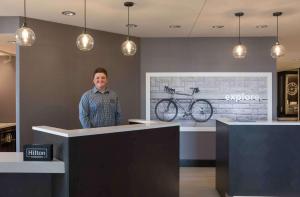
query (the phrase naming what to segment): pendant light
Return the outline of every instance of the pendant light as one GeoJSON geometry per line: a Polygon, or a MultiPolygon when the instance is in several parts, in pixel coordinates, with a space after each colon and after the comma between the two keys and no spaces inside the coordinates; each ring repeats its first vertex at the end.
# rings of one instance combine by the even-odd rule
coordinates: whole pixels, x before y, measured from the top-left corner
{"type": "Polygon", "coordinates": [[[21,28],[17,29],[16,34],[16,43],[21,46],[32,46],[34,43],[36,39],[35,33],[34,32],[31,28],[27,27],[26,7],[26,0],[24,0],[24,20],[23,24],[21,28]]]}
{"type": "Polygon", "coordinates": [[[94,41],[93,37],[86,32],[86,0],[84,0],[84,32],[77,37],[76,44],[78,49],[82,51],[90,51],[93,47],[94,45],[94,41]]]}
{"type": "Polygon", "coordinates": [[[282,15],[282,12],[277,12],[273,13],[274,14],[272,15],[277,17],[277,38],[276,38],[277,40],[275,44],[275,45],[272,46],[271,51],[271,55],[273,58],[277,58],[283,56],[285,54],[285,50],[284,46],[279,43],[278,28],[278,17],[282,15]]]}
{"type": "Polygon", "coordinates": [[[123,42],[123,45],[122,43],[121,48],[123,55],[127,56],[131,56],[135,55],[136,51],[137,51],[137,47],[135,43],[134,42],[130,40],[129,27],[130,29],[129,16],[129,8],[133,6],[135,4],[132,2],[125,2],[124,5],[125,6],[128,8],[128,22],[127,27],[128,29],[127,40],[123,42]]]}
{"type": "Polygon", "coordinates": [[[241,43],[240,34],[240,17],[244,15],[244,13],[242,12],[237,12],[239,13],[235,13],[235,16],[239,18],[239,36],[238,45],[236,45],[233,49],[233,57],[239,59],[245,58],[247,53],[247,49],[246,46],[241,43]]]}

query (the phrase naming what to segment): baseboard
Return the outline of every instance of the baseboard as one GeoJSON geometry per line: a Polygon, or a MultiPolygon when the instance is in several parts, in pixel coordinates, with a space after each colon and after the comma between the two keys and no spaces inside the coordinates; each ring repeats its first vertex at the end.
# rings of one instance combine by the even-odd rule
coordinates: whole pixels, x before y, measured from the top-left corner
{"type": "Polygon", "coordinates": [[[216,161],[214,160],[187,160],[183,159],[185,160],[180,160],[180,167],[215,167],[216,165],[216,161]]]}

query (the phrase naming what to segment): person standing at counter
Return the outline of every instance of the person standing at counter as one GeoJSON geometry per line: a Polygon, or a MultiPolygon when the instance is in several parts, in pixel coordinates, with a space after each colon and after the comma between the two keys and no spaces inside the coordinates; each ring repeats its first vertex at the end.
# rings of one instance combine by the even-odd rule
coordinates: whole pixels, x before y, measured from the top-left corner
{"type": "Polygon", "coordinates": [[[120,104],[118,96],[116,93],[107,87],[108,80],[108,76],[107,71],[103,68],[98,67],[94,72],[93,79],[94,87],[83,94],[80,101],[79,106],[79,117],[81,124],[83,128],[92,128],[119,125],[121,116],[120,104]]]}

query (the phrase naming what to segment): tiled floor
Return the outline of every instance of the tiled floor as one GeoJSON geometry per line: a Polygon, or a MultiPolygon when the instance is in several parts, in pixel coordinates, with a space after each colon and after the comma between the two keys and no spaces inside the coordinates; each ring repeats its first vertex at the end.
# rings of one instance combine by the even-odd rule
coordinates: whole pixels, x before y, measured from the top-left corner
{"type": "Polygon", "coordinates": [[[215,168],[209,168],[187,167],[181,167],[180,170],[180,197],[220,197],[215,189],[215,168]]]}

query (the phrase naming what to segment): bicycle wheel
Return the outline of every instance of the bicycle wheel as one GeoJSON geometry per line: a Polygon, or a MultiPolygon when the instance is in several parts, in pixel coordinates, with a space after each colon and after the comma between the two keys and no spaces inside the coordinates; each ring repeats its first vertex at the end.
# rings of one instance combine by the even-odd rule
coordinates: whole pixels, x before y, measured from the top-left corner
{"type": "Polygon", "coordinates": [[[212,117],[213,113],[213,108],[210,102],[204,99],[199,99],[195,101],[194,101],[191,107],[191,115],[194,120],[198,122],[205,122],[209,120],[212,117]]]}
{"type": "Polygon", "coordinates": [[[158,119],[162,121],[167,121],[169,122],[175,119],[177,115],[178,111],[178,108],[175,102],[169,99],[162,99],[156,104],[155,109],[155,114],[158,119]]]}

